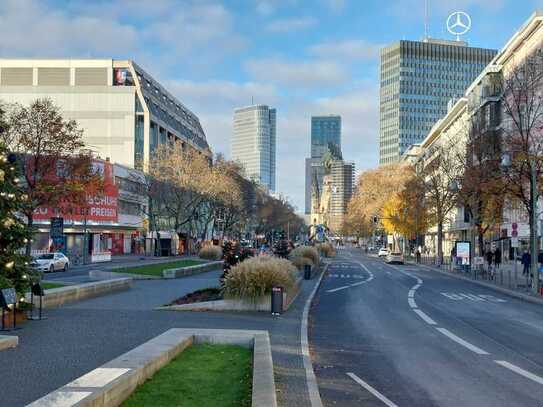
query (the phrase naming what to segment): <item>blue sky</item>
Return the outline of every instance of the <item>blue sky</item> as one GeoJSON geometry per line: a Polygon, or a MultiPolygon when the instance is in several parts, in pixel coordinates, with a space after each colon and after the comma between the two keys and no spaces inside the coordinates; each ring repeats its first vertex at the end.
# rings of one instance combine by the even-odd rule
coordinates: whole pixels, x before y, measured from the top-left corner
{"type": "MultiPolygon", "coordinates": [[[[315,114],[341,114],[343,118],[343,154],[345,159],[355,161],[358,171],[376,166],[378,159],[378,50],[384,45],[402,39],[420,39],[424,32],[424,0],[109,0],[0,0],[0,57],[105,57],[133,59],[152,74],[200,117],[212,149],[229,157],[233,108],[251,103],[251,97],[257,103],[268,104],[278,109],[277,189],[302,211],[304,200],[304,159],[309,153],[310,115],[315,114]]],[[[449,12],[460,10],[468,12],[473,20],[472,29],[465,37],[471,46],[501,48],[537,7],[543,8],[543,0],[429,0],[429,36],[451,39],[444,26],[449,12]]]]}

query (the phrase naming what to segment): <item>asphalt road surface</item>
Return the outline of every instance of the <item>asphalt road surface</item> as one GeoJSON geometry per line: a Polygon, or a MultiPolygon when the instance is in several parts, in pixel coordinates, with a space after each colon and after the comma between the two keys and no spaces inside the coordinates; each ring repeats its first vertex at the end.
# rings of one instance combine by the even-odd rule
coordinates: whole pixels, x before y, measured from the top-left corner
{"type": "Polygon", "coordinates": [[[524,302],[486,288],[413,265],[388,265],[376,258],[364,256],[359,249],[342,250],[330,265],[314,301],[310,316],[310,343],[314,367],[324,406],[493,406],[543,406],[543,306],[524,302]]]}

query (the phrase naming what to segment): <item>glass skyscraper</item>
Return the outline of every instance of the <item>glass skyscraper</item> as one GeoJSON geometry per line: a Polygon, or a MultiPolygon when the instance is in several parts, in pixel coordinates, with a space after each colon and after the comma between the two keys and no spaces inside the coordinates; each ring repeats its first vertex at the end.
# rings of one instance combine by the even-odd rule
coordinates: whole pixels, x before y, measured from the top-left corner
{"type": "Polygon", "coordinates": [[[328,149],[329,143],[332,143],[337,149],[337,151],[341,151],[341,116],[330,115],[328,116],[313,116],[311,119],[311,158],[321,158],[328,149]]]}
{"type": "Polygon", "coordinates": [[[380,144],[379,148],[381,165],[396,162],[411,145],[422,141],[436,122],[447,113],[447,107],[449,100],[462,97],[466,89],[481,72],[496,54],[497,50],[469,47],[465,42],[428,39],[421,42],[403,40],[381,50],[380,67],[380,144]]]}
{"type": "Polygon", "coordinates": [[[335,115],[329,115],[325,116],[311,116],[311,158],[306,158],[305,179],[305,213],[308,214],[311,212],[311,187],[314,174],[316,175],[320,187],[322,187],[322,179],[324,175],[324,169],[322,165],[322,158],[331,145],[337,152],[341,153],[341,116],[335,115]]]}
{"type": "Polygon", "coordinates": [[[256,105],[247,107],[235,109],[234,114],[234,121],[232,143],[231,147],[232,159],[238,162],[243,166],[246,176],[264,186],[271,192],[275,192],[276,154],[276,110],[264,105],[256,105]]]}

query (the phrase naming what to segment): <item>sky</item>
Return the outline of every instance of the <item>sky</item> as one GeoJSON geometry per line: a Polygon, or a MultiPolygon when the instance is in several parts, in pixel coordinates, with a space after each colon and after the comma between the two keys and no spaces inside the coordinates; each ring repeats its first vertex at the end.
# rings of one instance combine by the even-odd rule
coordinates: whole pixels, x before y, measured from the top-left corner
{"type": "MultiPolygon", "coordinates": [[[[424,0],[72,0],[0,0],[0,58],[27,57],[96,58],[132,59],[152,75],[199,117],[213,152],[230,157],[233,108],[257,103],[277,108],[277,190],[302,212],[304,208],[304,162],[310,151],[310,116],[324,114],[342,115],[342,147],[344,159],[355,162],[358,172],[378,165],[379,48],[402,39],[419,40],[424,36],[424,0]]],[[[446,31],[446,18],[452,12],[461,10],[470,13],[473,28],[463,38],[472,46],[500,49],[536,9],[543,9],[543,0],[428,0],[429,36],[436,38],[455,39],[446,31]]]]}

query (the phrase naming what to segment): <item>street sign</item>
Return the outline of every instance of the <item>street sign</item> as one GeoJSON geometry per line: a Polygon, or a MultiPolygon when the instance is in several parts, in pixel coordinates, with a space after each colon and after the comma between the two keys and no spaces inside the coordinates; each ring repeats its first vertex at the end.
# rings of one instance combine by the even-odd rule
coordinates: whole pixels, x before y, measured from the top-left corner
{"type": "Polygon", "coordinates": [[[52,217],[50,220],[50,234],[52,238],[58,237],[63,235],[63,231],[64,219],[61,217],[52,217]]]}
{"type": "Polygon", "coordinates": [[[512,228],[513,230],[517,230],[518,228],[518,224],[515,222],[516,223],[512,223],[512,228]]]}
{"type": "Polygon", "coordinates": [[[515,228],[513,231],[512,229],[511,235],[513,238],[517,238],[518,236],[518,232],[515,228]]]}
{"type": "Polygon", "coordinates": [[[480,256],[476,256],[478,257],[474,257],[474,265],[484,265],[484,257],[480,256]]]}
{"type": "Polygon", "coordinates": [[[511,240],[511,247],[514,248],[518,248],[519,246],[519,241],[518,237],[512,237],[511,240]]]}

